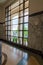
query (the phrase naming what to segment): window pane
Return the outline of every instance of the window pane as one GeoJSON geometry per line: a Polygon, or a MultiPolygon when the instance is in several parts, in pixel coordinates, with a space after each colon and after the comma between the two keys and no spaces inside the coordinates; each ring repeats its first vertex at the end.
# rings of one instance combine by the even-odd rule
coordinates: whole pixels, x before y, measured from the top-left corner
{"type": "Polygon", "coordinates": [[[10,31],[8,31],[8,35],[10,35],[10,31]]]}
{"type": "Polygon", "coordinates": [[[8,26],[8,30],[10,30],[10,26],[8,26]]]}
{"type": "Polygon", "coordinates": [[[24,38],[23,42],[24,40],[24,45],[27,46],[28,46],[28,40],[29,39],[25,38],[24,38]]]}
{"type": "Polygon", "coordinates": [[[5,22],[6,27],[7,26],[7,22],[5,22]]]}
{"type": "Polygon", "coordinates": [[[9,5],[9,10],[11,10],[10,6],[9,5]]]}
{"type": "Polygon", "coordinates": [[[6,29],[7,31],[7,27],[6,25],[6,29]]]}
{"type": "Polygon", "coordinates": [[[24,24],[20,24],[20,30],[24,29],[23,28],[22,29],[23,25],[24,24]]]}
{"type": "Polygon", "coordinates": [[[24,25],[24,30],[28,30],[28,23],[27,23],[25,24],[24,25]]]}
{"type": "Polygon", "coordinates": [[[11,11],[7,12],[7,16],[11,15],[10,14],[10,12],[11,11]]]}
{"type": "Polygon", "coordinates": [[[19,11],[19,6],[11,10],[11,14],[14,14],[19,11]]]}
{"type": "Polygon", "coordinates": [[[20,11],[20,16],[23,16],[23,11],[20,11]]]}
{"type": "Polygon", "coordinates": [[[10,36],[8,36],[8,41],[10,41],[10,36]]]}
{"type": "Polygon", "coordinates": [[[9,17],[8,15],[7,20],[10,20],[10,16],[9,17]]]}
{"type": "Polygon", "coordinates": [[[13,42],[16,43],[17,43],[17,41],[18,37],[13,37],[13,42]]]}
{"type": "Polygon", "coordinates": [[[11,41],[13,42],[13,38],[15,37],[11,37],[11,41]]]}
{"type": "Polygon", "coordinates": [[[18,13],[11,15],[11,20],[14,19],[18,18],[18,13]]]}
{"type": "Polygon", "coordinates": [[[11,5],[11,9],[12,9],[19,5],[19,1],[11,5]]]}
{"type": "Polygon", "coordinates": [[[11,25],[14,24],[18,24],[18,19],[13,19],[15,20],[11,20],[11,25]]]}
{"type": "Polygon", "coordinates": [[[22,38],[19,38],[19,41],[22,46],[22,38]]]}
{"type": "Polygon", "coordinates": [[[7,18],[5,18],[5,21],[7,21],[7,18]]]}
{"type": "Polygon", "coordinates": [[[6,16],[7,18],[7,14],[6,12],[6,16]]]}
{"type": "Polygon", "coordinates": [[[7,36],[7,32],[6,30],[6,34],[7,36]]]}
{"type": "Polygon", "coordinates": [[[29,1],[26,1],[25,3],[25,7],[26,9],[29,5],[29,2],[28,4],[29,1]]]}
{"type": "Polygon", "coordinates": [[[23,3],[23,0],[19,0],[20,4],[23,3]]]}
{"type": "Polygon", "coordinates": [[[21,16],[20,21],[19,23],[23,23],[23,16],[22,18],[21,16]]]}
{"type": "Polygon", "coordinates": [[[22,31],[20,31],[20,36],[18,37],[22,37],[22,31]]]}
{"type": "Polygon", "coordinates": [[[12,25],[11,28],[11,30],[18,30],[18,25],[12,25]]]}
{"type": "Polygon", "coordinates": [[[24,31],[24,38],[28,38],[28,31],[24,31]]]}
{"type": "Polygon", "coordinates": [[[9,7],[6,8],[6,13],[9,11],[9,7]]]}
{"type": "Polygon", "coordinates": [[[28,8],[24,10],[24,15],[28,15],[29,13],[28,12],[28,8]]]}
{"type": "Polygon", "coordinates": [[[20,5],[20,10],[23,10],[23,4],[20,5]]]}
{"type": "Polygon", "coordinates": [[[18,30],[13,30],[15,31],[11,31],[11,36],[15,36],[18,37],[18,30]]]}
{"type": "Polygon", "coordinates": [[[9,26],[11,22],[9,21],[7,23],[9,26]]]}
{"type": "Polygon", "coordinates": [[[28,16],[25,16],[24,18],[24,22],[28,22],[28,16]]]}

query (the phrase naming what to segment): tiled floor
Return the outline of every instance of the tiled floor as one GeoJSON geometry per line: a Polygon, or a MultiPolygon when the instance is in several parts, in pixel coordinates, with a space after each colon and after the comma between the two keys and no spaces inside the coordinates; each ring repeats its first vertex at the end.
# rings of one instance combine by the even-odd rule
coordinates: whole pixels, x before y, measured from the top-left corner
{"type": "MultiPolygon", "coordinates": [[[[2,52],[4,52],[7,56],[7,60],[6,65],[39,65],[43,65],[43,64],[41,64],[42,62],[42,60],[40,56],[36,56],[30,53],[28,54],[16,48],[14,48],[8,45],[3,43],[2,46],[2,52]],[[39,58],[40,57],[40,61],[39,58]]],[[[3,56],[2,59],[2,63],[4,59],[4,58],[3,56]]]]}

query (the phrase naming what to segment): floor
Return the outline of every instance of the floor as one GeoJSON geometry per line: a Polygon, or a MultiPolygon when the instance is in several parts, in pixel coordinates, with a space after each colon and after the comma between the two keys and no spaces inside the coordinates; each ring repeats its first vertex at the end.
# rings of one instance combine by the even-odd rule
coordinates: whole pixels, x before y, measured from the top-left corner
{"type": "MultiPolygon", "coordinates": [[[[2,51],[4,54],[2,56],[2,64],[4,60],[4,55],[6,55],[6,60],[7,58],[6,63],[5,65],[43,65],[43,61],[41,57],[40,56],[29,52],[29,53],[24,52],[16,48],[14,48],[4,43],[2,45],[2,51]]],[[[4,65],[4,64],[3,63],[3,65],[4,65]]]]}

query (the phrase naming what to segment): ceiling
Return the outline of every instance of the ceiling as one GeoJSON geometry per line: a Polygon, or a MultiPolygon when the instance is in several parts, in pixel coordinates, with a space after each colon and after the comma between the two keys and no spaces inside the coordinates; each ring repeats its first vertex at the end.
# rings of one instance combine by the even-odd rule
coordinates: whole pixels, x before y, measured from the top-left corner
{"type": "Polygon", "coordinates": [[[0,6],[1,6],[8,0],[0,0],[0,6]]]}
{"type": "Polygon", "coordinates": [[[0,3],[3,3],[8,0],[0,0],[0,3]]]}
{"type": "Polygon", "coordinates": [[[0,7],[2,7],[6,4],[13,1],[18,1],[16,0],[0,0],[0,7]]]}

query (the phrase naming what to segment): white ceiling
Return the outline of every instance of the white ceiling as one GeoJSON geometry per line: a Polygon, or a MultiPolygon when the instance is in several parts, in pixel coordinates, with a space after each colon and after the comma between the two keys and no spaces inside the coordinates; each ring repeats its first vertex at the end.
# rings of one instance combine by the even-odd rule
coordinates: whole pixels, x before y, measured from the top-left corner
{"type": "Polygon", "coordinates": [[[8,0],[0,0],[0,3],[3,3],[7,1],[8,0]]]}

